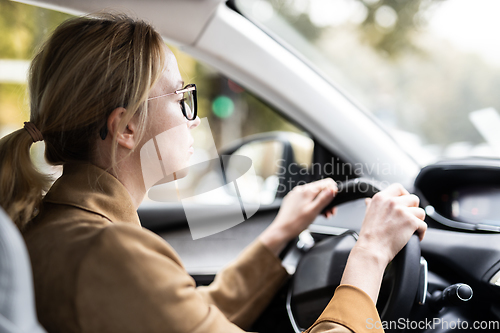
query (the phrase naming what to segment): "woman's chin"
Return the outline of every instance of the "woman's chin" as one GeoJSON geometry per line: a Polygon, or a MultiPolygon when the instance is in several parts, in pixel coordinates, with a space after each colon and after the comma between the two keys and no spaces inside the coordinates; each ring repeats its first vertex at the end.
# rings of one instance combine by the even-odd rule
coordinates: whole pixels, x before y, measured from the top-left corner
{"type": "Polygon", "coordinates": [[[172,182],[183,178],[187,176],[189,172],[189,168],[185,168],[183,169],[165,176],[153,185],[154,186],[155,186],[172,182]]]}
{"type": "Polygon", "coordinates": [[[175,180],[180,179],[181,179],[187,176],[189,172],[189,167],[186,167],[172,174],[174,175],[175,180]]]}

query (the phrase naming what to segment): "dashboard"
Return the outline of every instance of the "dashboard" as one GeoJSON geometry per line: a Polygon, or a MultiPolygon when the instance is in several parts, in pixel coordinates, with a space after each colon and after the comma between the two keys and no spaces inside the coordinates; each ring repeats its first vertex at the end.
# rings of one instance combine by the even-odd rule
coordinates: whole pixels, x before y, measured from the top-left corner
{"type": "Polygon", "coordinates": [[[500,232],[500,164],[499,160],[481,159],[466,159],[438,163],[424,168],[420,173],[415,182],[415,190],[422,200],[422,205],[426,210],[428,216],[435,222],[437,227],[448,227],[455,229],[482,232],[500,232]]]}

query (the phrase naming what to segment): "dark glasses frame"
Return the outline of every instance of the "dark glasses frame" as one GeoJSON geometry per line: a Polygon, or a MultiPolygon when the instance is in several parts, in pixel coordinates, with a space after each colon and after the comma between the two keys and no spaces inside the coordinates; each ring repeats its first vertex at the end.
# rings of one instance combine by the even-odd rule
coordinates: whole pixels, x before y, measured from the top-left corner
{"type": "MultiPolygon", "coordinates": [[[[181,109],[183,114],[187,120],[191,121],[196,119],[197,115],[197,90],[195,84],[187,84],[184,88],[176,90],[176,91],[158,96],[149,98],[146,100],[152,100],[171,95],[178,94],[183,94],[187,92],[191,92],[193,100],[193,113],[191,118],[189,118],[186,109],[186,103],[185,99],[181,99],[181,109]]],[[[99,132],[99,134],[102,140],[106,139],[108,131],[107,124],[107,119],[106,122],[99,132]]]]}
{"type": "Polygon", "coordinates": [[[194,84],[188,84],[183,88],[175,91],[171,93],[164,94],[159,96],[148,98],[148,100],[153,100],[159,98],[176,94],[183,94],[187,92],[192,92],[193,100],[193,114],[191,118],[188,117],[186,110],[186,103],[184,98],[182,101],[181,108],[184,115],[188,120],[192,120],[196,119],[197,115],[197,94],[196,85],[194,84]]]}

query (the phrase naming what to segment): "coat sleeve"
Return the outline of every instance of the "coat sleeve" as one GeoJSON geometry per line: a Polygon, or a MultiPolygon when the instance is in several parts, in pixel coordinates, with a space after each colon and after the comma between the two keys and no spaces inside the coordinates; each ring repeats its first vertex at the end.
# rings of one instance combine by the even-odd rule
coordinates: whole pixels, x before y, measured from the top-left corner
{"type": "Polygon", "coordinates": [[[288,276],[279,259],[266,248],[261,242],[257,240],[244,250],[237,260],[218,273],[214,281],[211,285],[204,287],[199,287],[198,290],[207,303],[216,305],[229,320],[242,328],[248,328],[257,318],[269,303],[288,276]]]}
{"type": "Polygon", "coordinates": [[[383,333],[378,312],[371,298],[364,292],[360,289],[350,285],[340,285],[336,290],[334,295],[329,303],[323,312],[314,324],[307,330],[303,333],[326,333],[347,332],[352,331],[358,333],[383,333]]]}

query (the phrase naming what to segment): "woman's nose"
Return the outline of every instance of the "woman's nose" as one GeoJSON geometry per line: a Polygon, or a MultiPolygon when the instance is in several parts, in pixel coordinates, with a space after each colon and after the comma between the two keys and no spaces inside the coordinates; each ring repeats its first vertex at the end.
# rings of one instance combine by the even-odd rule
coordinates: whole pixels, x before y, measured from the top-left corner
{"type": "Polygon", "coordinates": [[[189,120],[188,126],[189,124],[189,129],[193,129],[197,127],[201,122],[200,118],[197,116],[194,120],[190,121],[189,120]]]}

